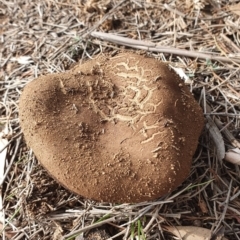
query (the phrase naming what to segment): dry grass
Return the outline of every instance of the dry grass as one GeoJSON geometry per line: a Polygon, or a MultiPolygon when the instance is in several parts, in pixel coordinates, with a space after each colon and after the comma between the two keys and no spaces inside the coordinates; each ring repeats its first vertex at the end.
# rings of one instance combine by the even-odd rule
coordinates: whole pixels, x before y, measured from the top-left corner
{"type": "Polygon", "coordinates": [[[107,232],[101,239],[105,239],[110,236],[114,239],[128,239],[143,231],[147,239],[175,239],[165,230],[165,226],[201,226],[212,230],[214,240],[222,234],[229,239],[240,239],[240,175],[239,166],[229,163],[222,158],[227,150],[238,146],[240,123],[240,72],[239,67],[240,63],[239,16],[228,9],[228,5],[239,1],[207,0],[142,1],[136,0],[127,1],[61,0],[15,0],[9,1],[1,0],[0,8],[0,126],[6,126],[4,139],[8,140],[6,157],[1,158],[0,168],[5,163],[4,171],[0,177],[1,182],[0,197],[0,232],[3,239],[75,239],[91,239],[84,236],[91,230],[101,227],[107,232]],[[30,149],[25,145],[19,125],[18,112],[18,100],[24,86],[30,81],[43,74],[64,71],[77,61],[85,60],[99,53],[123,49],[124,43],[115,38],[111,41],[95,38],[93,31],[105,32],[128,38],[125,43],[130,48],[146,49],[146,45],[150,44],[151,48],[147,47],[150,56],[169,62],[173,67],[182,68],[189,78],[188,83],[196,98],[203,107],[206,119],[206,126],[199,141],[199,147],[194,157],[191,173],[186,181],[174,192],[155,201],[138,204],[113,205],[109,203],[99,203],[73,195],[51,179],[38,163],[30,149]],[[158,50],[162,46],[169,46],[166,51],[158,50]],[[131,39],[142,41],[131,43],[131,39]]]}

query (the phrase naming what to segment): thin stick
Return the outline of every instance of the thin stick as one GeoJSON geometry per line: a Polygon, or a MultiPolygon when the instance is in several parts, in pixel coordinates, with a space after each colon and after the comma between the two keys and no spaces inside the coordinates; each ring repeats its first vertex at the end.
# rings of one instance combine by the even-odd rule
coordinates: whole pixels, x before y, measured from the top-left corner
{"type": "Polygon", "coordinates": [[[63,240],[74,235],[79,234],[82,232],[84,232],[91,229],[101,226],[107,223],[116,221],[116,217],[112,217],[112,218],[107,219],[100,222],[95,223],[91,225],[87,226],[72,232],[64,236],[62,239],[63,240]]]}
{"type": "Polygon", "coordinates": [[[91,34],[92,37],[95,37],[105,41],[108,41],[113,43],[130,47],[143,50],[155,52],[167,53],[171,54],[197,58],[208,60],[218,61],[223,62],[228,62],[233,63],[235,64],[240,63],[240,59],[238,58],[228,57],[224,57],[217,54],[209,54],[200,52],[185,50],[167,46],[159,46],[159,45],[149,41],[143,41],[119,36],[112,34],[101,32],[93,31],[91,34]]]}

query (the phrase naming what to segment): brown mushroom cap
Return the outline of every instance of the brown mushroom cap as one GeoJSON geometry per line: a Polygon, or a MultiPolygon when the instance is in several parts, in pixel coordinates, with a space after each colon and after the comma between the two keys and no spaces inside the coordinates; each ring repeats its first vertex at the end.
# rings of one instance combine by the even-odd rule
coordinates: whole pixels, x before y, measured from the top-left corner
{"type": "Polygon", "coordinates": [[[189,173],[193,155],[196,149],[199,136],[203,126],[203,114],[199,106],[188,89],[176,73],[163,63],[152,58],[128,52],[124,52],[112,57],[102,55],[81,65],[77,66],[73,69],[64,73],[52,74],[40,77],[27,85],[22,93],[19,106],[20,122],[27,143],[32,149],[39,161],[56,180],[73,192],[88,198],[100,201],[115,202],[137,202],[154,199],[172,191],[183,182],[189,173]]]}

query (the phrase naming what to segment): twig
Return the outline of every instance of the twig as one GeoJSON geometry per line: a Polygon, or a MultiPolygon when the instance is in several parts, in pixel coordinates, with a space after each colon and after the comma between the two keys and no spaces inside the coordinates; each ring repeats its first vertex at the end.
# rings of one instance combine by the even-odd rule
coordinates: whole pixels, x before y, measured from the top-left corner
{"type": "Polygon", "coordinates": [[[9,146],[12,142],[13,141],[17,138],[22,135],[22,132],[21,132],[16,135],[17,136],[12,137],[10,141],[1,149],[0,148],[0,153],[9,146]]]}
{"type": "Polygon", "coordinates": [[[84,227],[75,231],[72,231],[71,233],[64,236],[63,237],[61,240],[63,240],[67,239],[67,238],[80,233],[83,232],[87,231],[94,228],[98,227],[110,222],[114,222],[116,221],[116,217],[112,217],[112,218],[107,219],[100,222],[95,223],[89,226],[84,227]]]}
{"type": "Polygon", "coordinates": [[[92,37],[95,37],[105,41],[108,41],[113,43],[130,47],[134,48],[148,51],[165,53],[184,56],[187,57],[192,57],[197,58],[222,62],[228,62],[233,63],[235,64],[240,63],[240,59],[238,58],[228,57],[224,57],[220,56],[217,54],[209,54],[200,52],[184,50],[172,47],[166,46],[159,46],[159,45],[152,42],[148,42],[140,40],[137,40],[116,35],[108,33],[93,31],[91,34],[92,37]]]}

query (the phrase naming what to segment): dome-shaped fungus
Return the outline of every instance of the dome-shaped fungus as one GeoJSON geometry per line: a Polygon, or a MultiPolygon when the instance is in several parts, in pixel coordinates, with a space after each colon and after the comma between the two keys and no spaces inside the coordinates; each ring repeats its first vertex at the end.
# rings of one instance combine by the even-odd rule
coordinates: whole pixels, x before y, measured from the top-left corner
{"type": "Polygon", "coordinates": [[[172,191],[183,182],[189,173],[193,155],[196,149],[199,136],[203,126],[203,114],[199,106],[188,89],[176,73],[165,64],[155,59],[129,52],[124,52],[112,57],[102,55],[64,73],[52,74],[40,77],[27,85],[22,93],[19,106],[20,122],[27,144],[31,147],[37,158],[50,175],[65,187],[73,192],[88,198],[103,201],[120,203],[125,202],[136,202],[152,200],[172,191]]]}

